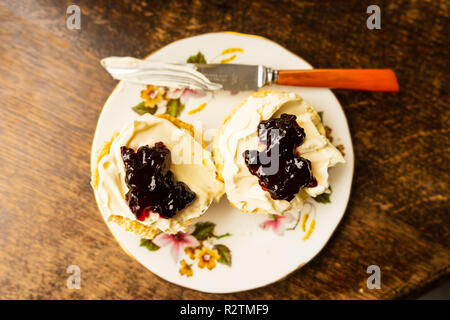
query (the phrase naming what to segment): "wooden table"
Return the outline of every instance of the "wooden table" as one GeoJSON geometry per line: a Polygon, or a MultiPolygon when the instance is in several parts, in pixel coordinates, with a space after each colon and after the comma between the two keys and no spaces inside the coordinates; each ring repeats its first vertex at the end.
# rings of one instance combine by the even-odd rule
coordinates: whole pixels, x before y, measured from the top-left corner
{"type": "Polygon", "coordinates": [[[219,0],[174,2],[162,1],[75,1],[82,11],[81,30],[68,30],[66,26],[66,9],[73,1],[11,1],[0,1],[0,95],[1,99],[0,142],[1,155],[0,176],[0,298],[51,299],[255,299],[355,299],[380,299],[414,297],[449,277],[450,265],[449,195],[450,111],[449,107],[448,46],[449,14],[447,1],[376,1],[381,9],[381,31],[366,28],[367,6],[359,1],[287,1],[241,2],[219,0]],[[387,67],[395,69],[401,86],[401,94],[335,91],[348,117],[355,149],[356,165],[352,195],[345,217],[325,249],[308,265],[282,281],[261,289],[229,295],[206,294],[182,288],[159,279],[125,254],[113,238],[98,212],[89,183],[91,142],[99,113],[115,83],[100,66],[99,59],[111,55],[127,55],[141,57],[175,40],[203,33],[224,30],[262,35],[277,42],[304,58],[316,67],[369,68],[387,67]],[[73,263],[81,267],[81,290],[71,290],[66,287],[66,267],[73,263]],[[380,265],[382,286],[380,290],[367,290],[367,265],[380,265]]]}

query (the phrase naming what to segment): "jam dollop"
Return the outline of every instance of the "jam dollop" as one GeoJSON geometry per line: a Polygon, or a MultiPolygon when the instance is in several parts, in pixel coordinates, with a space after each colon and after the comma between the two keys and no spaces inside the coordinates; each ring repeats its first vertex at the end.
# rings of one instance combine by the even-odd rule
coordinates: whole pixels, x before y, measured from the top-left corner
{"type": "Polygon", "coordinates": [[[275,118],[267,120],[261,121],[258,126],[258,135],[259,139],[258,150],[248,150],[244,151],[243,156],[250,173],[258,177],[260,186],[266,191],[268,191],[271,197],[276,200],[292,200],[301,188],[310,187],[315,187],[317,182],[312,173],[311,165],[310,161],[300,156],[295,150],[299,146],[304,142],[306,136],[303,128],[298,125],[295,115],[285,114],[281,114],[280,118],[275,118]]]}
{"type": "Polygon", "coordinates": [[[136,151],[125,146],[121,146],[121,154],[125,165],[126,173],[125,181],[129,189],[126,195],[126,199],[131,210],[135,215],[138,220],[142,221],[149,216],[150,212],[158,213],[162,218],[171,218],[179,211],[185,208],[196,198],[196,194],[184,183],[179,181],[175,181],[173,173],[169,169],[171,162],[171,152],[162,142],[158,142],[152,147],[146,146],[142,146],[136,151]]]}

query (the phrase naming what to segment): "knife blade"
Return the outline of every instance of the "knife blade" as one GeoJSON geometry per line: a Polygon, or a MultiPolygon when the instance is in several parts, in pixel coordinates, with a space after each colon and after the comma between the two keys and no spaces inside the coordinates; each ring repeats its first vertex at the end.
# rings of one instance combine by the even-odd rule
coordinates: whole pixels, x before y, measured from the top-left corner
{"type": "Polygon", "coordinates": [[[273,69],[260,65],[223,64],[195,64],[196,70],[205,76],[211,81],[222,85],[222,90],[227,90],[231,91],[240,90],[257,90],[265,85],[270,85],[274,81],[275,74],[273,69]]]}
{"type": "Polygon", "coordinates": [[[322,69],[300,70],[277,70],[261,65],[221,64],[187,64],[167,63],[143,60],[127,57],[112,57],[103,59],[101,63],[110,74],[116,79],[138,83],[172,87],[178,87],[205,90],[257,90],[266,85],[276,84],[294,86],[320,87],[341,89],[393,92],[399,92],[399,86],[394,72],[389,69],[322,69]]]}
{"type": "Polygon", "coordinates": [[[393,71],[389,69],[322,69],[300,70],[277,70],[260,65],[220,64],[196,64],[197,70],[213,82],[221,84],[223,90],[257,90],[266,85],[274,84],[292,86],[321,87],[337,89],[344,89],[374,91],[391,92],[399,92],[399,86],[395,75],[393,71]]]}

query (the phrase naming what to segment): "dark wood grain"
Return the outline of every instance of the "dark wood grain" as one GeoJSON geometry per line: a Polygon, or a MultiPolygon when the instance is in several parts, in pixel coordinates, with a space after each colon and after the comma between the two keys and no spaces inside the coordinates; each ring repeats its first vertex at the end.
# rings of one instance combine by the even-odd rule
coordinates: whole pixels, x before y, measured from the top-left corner
{"type": "Polygon", "coordinates": [[[450,125],[448,56],[449,1],[377,1],[382,13],[382,30],[366,29],[366,7],[372,3],[361,1],[204,1],[75,1],[82,9],[82,28],[71,32],[65,26],[66,10],[71,1],[37,1],[0,1],[0,95],[2,102],[0,125],[1,164],[0,169],[0,298],[113,299],[201,299],[205,298],[234,299],[372,298],[379,299],[413,297],[438,282],[447,279],[450,273],[449,186],[450,125]],[[284,280],[264,288],[230,295],[205,294],[179,287],[161,280],[125,254],[114,240],[97,210],[89,182],[89,160],[91,143],[100,109],[116,83],[99,66],[99,58],[111,55],[127,55],[141,57],[175,40],[201,33],[228,30],[261,35],[274,40],[304,58],[317,68],[391,68],[395,70],[401,87],[400,94],[335,91],[345,110],[352,131],[356,160],[356,168],[351,200],[343,221],[324,250],[309,264],[284,280]],[[82,290],[66,289],[66,267],[72,264],[80,265],[82,272],[82,290]],[[382,290],[366,289],[366,267],[372,264],[380,265],[382,273],[382,290]]]}

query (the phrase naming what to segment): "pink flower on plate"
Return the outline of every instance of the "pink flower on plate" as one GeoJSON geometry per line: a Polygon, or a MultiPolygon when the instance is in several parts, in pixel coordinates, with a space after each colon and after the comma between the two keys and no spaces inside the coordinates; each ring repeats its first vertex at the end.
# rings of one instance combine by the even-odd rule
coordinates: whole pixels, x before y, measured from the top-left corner
{"type": "Polygon", "coordinates": [[[198,98],[203,97],[207,94],[205,92],[197,90],[189,89],[184,89],[184,90],[180,98],[180,102],[185,105],[190,98],[198,98]]]}
{"type": "Polygon", "coordinates": [[[294,217],[289,213],[287,213],[283,215],[270,215],[270,219],[265,221],[261,224],[261,228],[267,230],[267,229],[271,229],[276,233],[283,236],[285,229],[286,231],[286,227],[294,221],[294,217]]]}
{"type": "Polygon", "coordinates": [[[171,99],[180,99],[180,101],[184,106],[190,98],[198,98],[203,97],[207,94],[206,93],[202,91],[190,89],[185,89],[169,88],[166,93],[166,98],[171,99]]]}
{"type": "Polygon", "coordinates": [[[180,255],[186,245],[187,246],[195,247],[199,246],[199,242],[194,236],[190,235],[193,230],[189,230],[188,232],[179,232],[176,234],[166,234],[164,233],[157,236],[153,241],[153,242],[160,247],[171,246],[171,254],[175,261],[178,262],[180,255]]]}
{"type": "Polygon", "coordinates": [[[184,91],[184,89],[172,88],[168,88],[166,92],[166,98],[171,99],[177,99],[181,97],[184,91]]]}

